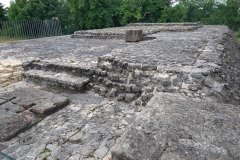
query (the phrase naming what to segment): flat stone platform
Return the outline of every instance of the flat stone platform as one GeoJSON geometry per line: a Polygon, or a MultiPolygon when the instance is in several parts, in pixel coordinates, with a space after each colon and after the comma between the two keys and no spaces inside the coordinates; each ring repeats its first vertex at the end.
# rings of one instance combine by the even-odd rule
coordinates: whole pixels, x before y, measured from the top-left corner
{"type": "Polygon", "coordinates": [[[0,58],[5,59],[9,58],[22,60],[23,61],[34,59],[46,60],[68,64],[76,64],[85,67],[93,67],[97,65],[98,56],[112,56],[123,61],[126,61],[130,63],[139,63],[156,66],[160,65],[167,66],[176,66],[174,67],[191,66],[209,68],[217,67],[220,62],[219,56],[223,50],[223,46],[220,41],[223,35],[229,32],[228,28],[224,26],[204,26],[201,28],[187,32],[159,32],[150,36],[157,38],[152,40],[142,41],[138,43],[127,43],[122,39],[84,39],[70,38],[70,36],[65,36],[45,38],[30,40],[25,40],[23,41],[0,45],[0,58]]]}

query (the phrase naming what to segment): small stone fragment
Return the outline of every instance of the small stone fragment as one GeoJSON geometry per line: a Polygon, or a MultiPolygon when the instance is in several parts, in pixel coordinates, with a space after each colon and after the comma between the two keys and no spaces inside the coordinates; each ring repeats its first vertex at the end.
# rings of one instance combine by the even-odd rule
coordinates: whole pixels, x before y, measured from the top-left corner
{"type": "Polygon", "coordinates": [[[95,156],[99,158],[103,158],[107,153],[109,149],[105,146],[104,147],[97,149],[94,153],[95,156]]]}
{"type": "Polygon", "coordinates": [[[189,90],[196,91],[200,88],[196,85],[189,85],[188,89],[189,87],[189,90]]]}
{"type": "Polygon", "coordinates": [[[145,92],[143,94],[142,92],[141,99],[142,101],[146,101],[148,97],[145,92]]]}
{"type": "Polygon", "coordinates": [[[173,79],[173,85],[176,86],[181,87],[182,85],[182,80],[180,78],[177,78],[173,79]]]}
{"type": "Polygon", "coordinates": [[[113,81],[118,81],[119,79],[119,75],[114,74],[110,76],[110,79],[113,81]]]}
{"type": "Polygon", "coordinates": [[[163,86],[168,87],[172,84],[170,80],[163,80],[161,83],[163,86]]]}
{"type": "Polygon", "coordinates": [[[111,97],[115,97],[116,95],[117,89],[114,88],[113,87],[109,93],[110,98],[111,97]]]}
{"type": "Polygon", "coordinates": [[[120,93],[117,99],[117,101],[123,101],[125,99],[126,95],[125,93],[121,93],[121,95],[120,93]]]}
{"type": "Polygon", "coordinates": [[[133,94],[129,93],[131,94],[126,94],[125,101],[128,102],[132,102],[136,96],[137,95],[133,94]]]}
{"type": "Polygon", "coordinates": [[[133,86],[132,88],[132,92],[135,93],[139,93],[141,90],[141,88],[136,86],[133,86]]]}

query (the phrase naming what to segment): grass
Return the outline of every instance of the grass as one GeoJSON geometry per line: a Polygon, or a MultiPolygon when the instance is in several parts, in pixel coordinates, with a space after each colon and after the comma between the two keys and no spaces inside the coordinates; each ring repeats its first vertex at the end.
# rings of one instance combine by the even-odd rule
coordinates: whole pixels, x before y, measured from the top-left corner
{"type": "Polygon", "coordinates": [[[41,154],[46,153],[50,153],[52,151],[50,150],[51,149],[45,148],[43,152],[39,153],[41,154]]]}
{"type": "Polygon", "coordinates": [[[99,67],[103,70],[106,70],[107,72],[108,68],[109,67],[102,65],[104,66],[99,67]]]}
{"type": "Polygon", "coordinates": [[[16,42],[20,41],[25,39],[23,38],[16,38],[4,37],[0,37],[0,44],[5,43],[16,42]]]}
{"type": "Polygon", "coordinates": [[[237,38],[239,43],[240,43],[240,38],[237,38]]]}
{"type": "Polygon", "coordinates": [[[240,43],[240,36],[239,32],[234,32],[234,34],[236,37],[239,43],[240,43]]]}

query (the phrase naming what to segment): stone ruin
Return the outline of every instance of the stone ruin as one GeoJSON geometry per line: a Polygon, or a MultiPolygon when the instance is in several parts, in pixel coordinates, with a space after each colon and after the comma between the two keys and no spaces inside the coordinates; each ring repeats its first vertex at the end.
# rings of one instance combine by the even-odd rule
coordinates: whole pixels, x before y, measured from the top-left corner
{"type": "Polygon", "coordinates": [[[5,153],[17,159],[84,159],[88,160],[97,159],[127,160],[146,159],[152,160],[187,159],[240,159],[240,110],[239,106],[240,72],[240,46],[230,29],[225,26],[206,26],[199,23],[138,23],[120,27],[76,32],[70,36],[54,37],[8,44],[0,46],[0,59],[15,59],[22,62],[24,85],[31,84],[31,87],[24,88],[20,87],[8,92],[2,91],[0,97],[0,117],[1,123],[0,130],[0,151],[5,153]],[[129,30],[142,30],[142,41],[129,43],[125,41],[125,33],[129,30]]]}

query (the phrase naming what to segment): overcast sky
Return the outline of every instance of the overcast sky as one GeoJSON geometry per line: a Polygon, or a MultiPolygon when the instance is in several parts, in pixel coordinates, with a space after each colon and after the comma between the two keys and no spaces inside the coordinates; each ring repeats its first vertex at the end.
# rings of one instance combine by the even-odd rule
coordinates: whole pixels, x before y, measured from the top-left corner
{"type": "Polygon", "coordinates": [[[10,3],[10,0],[0,0],[0,3],[4,4],[4,7],[9,7],[10,3]]]}

